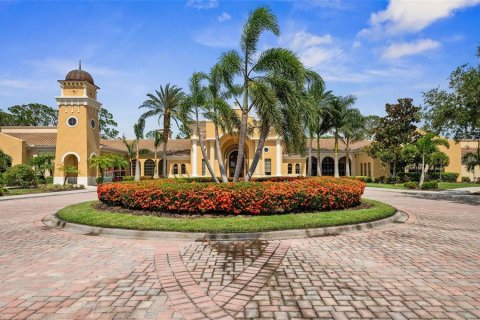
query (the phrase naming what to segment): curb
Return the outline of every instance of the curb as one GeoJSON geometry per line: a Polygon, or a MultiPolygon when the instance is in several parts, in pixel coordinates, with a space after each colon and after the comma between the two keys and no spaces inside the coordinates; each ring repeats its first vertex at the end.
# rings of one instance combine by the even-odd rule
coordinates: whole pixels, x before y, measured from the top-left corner
{"type": "Polygon", "coordinates": [[[23,195],[7,196],[1,196],[0,198],[0,202],[3,201],[18,200],[36,198],[59,196],[72,194],[89,193],[95,192],[94,190],[90,189],[77,189],[79,190],[57,191],[45,192],[39,193],[35,193],[23,195]]]}
{"type": "Polygon", "coordinates": [[[384,219],[359,224],[330,227],[273,231],[250,233],[215,233],[189,232],[151,231],[147,231],[123,229],[95,227],[67,222],[61,219],[55,214],[48,215],[42,221],[45,225],[53,228],[62,229],[78,234],[94,236],[100,236],[149,240],[203,241],[207,240],[226,241],[263,240],[274,240],[297,239],[317,237],[333,236],[358,231],[362,231],[394,223],[404,223],[409,219],[409,215],[398,210],[394,215],[384,219]]]}

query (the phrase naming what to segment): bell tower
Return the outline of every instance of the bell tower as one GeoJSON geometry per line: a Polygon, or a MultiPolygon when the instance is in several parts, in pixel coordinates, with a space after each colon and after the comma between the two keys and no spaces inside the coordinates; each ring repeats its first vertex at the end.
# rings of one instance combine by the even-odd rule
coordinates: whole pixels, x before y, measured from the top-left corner
{"type": "Polygon", "coordinates": [[[61,89],[60,96],[56,97],[58,108],[58,116],[54,183],[63,185],[65,177],[67,177],[67,183],[90,185],[96,185],[96,169],[90,168],[89,161],[92,156],[100,154],[99,121],[99,113],[101,105],[97,100],[97,91],[99,87],[95,85],[93,78],[90,74],[82,69],[80,61],[78,69],[70,71],[66,76],[64,80],[58,80],[61,89]]]}

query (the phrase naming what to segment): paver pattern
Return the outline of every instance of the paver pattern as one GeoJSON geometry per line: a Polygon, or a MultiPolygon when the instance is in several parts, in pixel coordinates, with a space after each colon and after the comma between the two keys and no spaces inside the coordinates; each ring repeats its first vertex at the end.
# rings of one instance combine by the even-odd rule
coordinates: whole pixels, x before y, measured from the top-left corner
{"type": "Polygon", "coordinates": [[[454,194],[412,194],[372,190],[366,190],[366,197],[390,203],[411,215],[408,222],[367,231],[328,237],[281,241],[225,242],[195,242],[140,240],[79,235],[45,227],[41,222],[42,218],[69,204],[97,198],[95,193],[72,194],[38,198],[0,201],[0,319],[383,319],[480,319],[480,197],[454,194]]]}

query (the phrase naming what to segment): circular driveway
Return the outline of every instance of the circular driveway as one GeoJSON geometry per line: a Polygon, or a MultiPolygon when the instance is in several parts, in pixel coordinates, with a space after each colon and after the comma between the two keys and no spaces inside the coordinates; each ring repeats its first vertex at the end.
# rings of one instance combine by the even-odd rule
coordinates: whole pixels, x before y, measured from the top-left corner
{"type": "Polygon", "coordinates": [[[67,205],[95,199],[96,193],[92,192],[0,201],[0,319],[295,319],[379,319],[480,319],[480,196],[467,196],[452,192],[432,193],[405,193],[370,189],[365,192],[366,197],[386,202],[410,214],[409,222],[367,231],[337,236],[284,241],[224,242],[194,242],[137,240],[79,235],[43,226],[41,219],[67,205]]]}

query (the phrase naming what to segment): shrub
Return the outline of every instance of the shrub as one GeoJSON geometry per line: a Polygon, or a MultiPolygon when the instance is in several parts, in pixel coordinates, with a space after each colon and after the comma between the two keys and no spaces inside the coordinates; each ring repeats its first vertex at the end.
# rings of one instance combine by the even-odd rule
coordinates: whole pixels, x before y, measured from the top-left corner
{"type": "Polygon", "coordinates": [[[123,177],[121,176],[115,176],[112,178],[112,182],[119,182],[124,181],[123,177]]]}
{"type": "Polygon", "coordinates": [[[438,182],[436,181],[427,181],[425,182],[424,182],[421,188],[421,189],[428,190],[433,190],[438,189],[438,182]]]}
{"type": "Polygon", "coordinates": [[[53,184],[53,180],[54,180],[53,176],[49,176],[45,178],[45,183],[48,184],[53,184]]]}
{"type": "Polygon", "coordinates": [[[437,172],[431,172],[427,174],[428,179],[431,180],[440,180],[446,182],[456,182],[458,178],[459,174],[460,173],[448,172],[442,172],[441,175],[437,172]]]}
{"type": "Polygon", "coordinates": [[[354,178],[361,181],[366,182],[367,177],[365,176],[355,176],[354,178]]]}
{"type": "Polygon", "coordinates": [[[418,187],[418,183],[413,181],[409,181],[404,183],[404,187],[408,189],[417,189],[418,187]]]}
{"type": "Polygon", "coordinates": [[[3,175],[4,176],[5,184],[9,186],[16,186],[27,187],[32,186],[37,184],[37,180],[36,178],[35,171],[30,166],[23,164],[19,164],[9,168],[3,175]]]}
{"type": "MultiPolygon", "coordinates": [[[[122,181],[134,181],[135,176],[124,176],[123,178],[122,176],[122,181]]],[[[149,176],[141,176],[140,179],[141,180],[145,181],[146,180],[153,180],[153,177],[149,176]]]]}
{"type": "Polygon", "coordinates": [[[330,177],[316,177],[276,182],[269,181],[259,182],[219,184],[211,183],[184,183],[171,179],[130,183],[111,183],[98,186],[97,191],[99,200],[109,205],[116,205],[131,209],[151,211],[189,214],[196,213],[245,214],[269,214],[293,212],[323,211],[337,209],[345,209],[359,204],[365,187],[365,182],[352,179],[337,179],[330,177]]]}
{"type": "Polygon", "coordinates": [[[461,181],[464,182],[470,183],[471,181],[469,177],[463,176],[462,175],[461,181]]]}
{"type": "Polygon", "coordinates": [[[103,179],[103,177],[99,176],[97,176],[96,179],[96,183],[97,185],[102,183],[103,179]]]}

